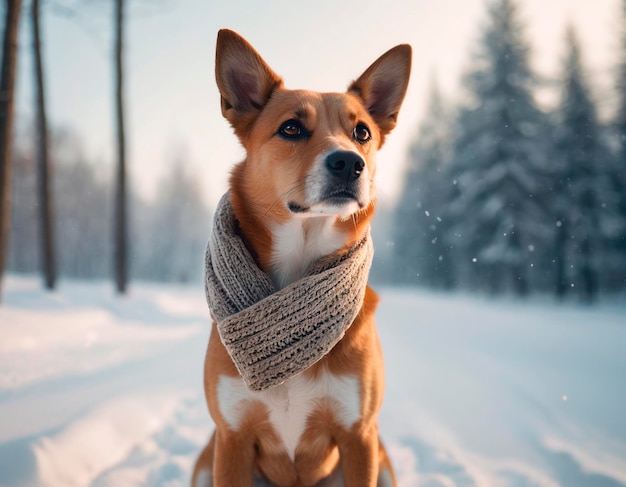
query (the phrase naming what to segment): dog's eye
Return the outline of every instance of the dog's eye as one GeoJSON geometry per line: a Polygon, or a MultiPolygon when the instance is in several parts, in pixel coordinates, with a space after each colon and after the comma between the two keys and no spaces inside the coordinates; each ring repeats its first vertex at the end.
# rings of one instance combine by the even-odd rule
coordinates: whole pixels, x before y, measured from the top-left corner
{"type": "Polygon", "coordinates": [[[294,120],[290,120],[283,123],[279,130],[279,134],[284,137],[289,138],[297,138],[305,134],[305,132],[302,126],[298,121],[294,120]]]}
{"type": "Polygon", "coordinates": [[[360,143],[365,143],[371,139],[371,135],[368,127],[364,123],[360,123],[353,129],[353,137],[360,143]]]}

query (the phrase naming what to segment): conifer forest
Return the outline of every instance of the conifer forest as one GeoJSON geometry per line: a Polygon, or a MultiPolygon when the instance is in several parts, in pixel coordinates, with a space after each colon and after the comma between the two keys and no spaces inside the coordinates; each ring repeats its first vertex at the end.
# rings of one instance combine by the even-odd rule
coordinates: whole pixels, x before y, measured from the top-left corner
{"type": "MultiPolygon", "coordinates": [[[[626,290],[626,25],[619,57],[616,61],[614,107],[609,119],[601,119],[595,102],[594,79],[586,72],[584,49],[572,27],[562,36],[566,49],[558,80],[545,80],[531,70],[531,54],[515,0],[492,1],[472,63],[462,82],[466,93],[463,103],[454,105],[443,99],[435,81],[430,95],[428,111],[408,155],[408,166],[401,195],[390,225],[395,231],[388,258],[392,264],[386,278],[396,283],[425,286],[445,290],[459,289],[490,294],[508,293],[523,296],[537,292],[590,303],[600,295],[622,293],[626,290]],[[547,88],[557,100],[549,110],[537,105],[537,91],[547,88]]],[[[622,22],[626,24],[626,3],[622,22]]]]}
{"type": "MultiPolygon", "coordinates": [[[[626,0],[615,16],[621,24],[622,39],[617,39],[611,93],[598,93],[595,77],[586,67],[587,52],[573,27],[563,34],[563,55],[558,79],[549,79],[533,70],[533,54],[518,0],[486,1],[486,15],[476,28],[476,44],[469,49],[460,95],[448,100],[434,77],[420,126],[407,150],[400,192],[393,209],[380,205],[374,236],[378,251],[372,275],[374,282],[472,293],[526,296],[539,294],[588,303],[605,296],[623,297],[626,292],[626,0]],[[600,110],[597,99],[610,99],[609,108],[600,110]],[[538,103],[539,93],[547,93],[551,103],[538,103]]],[[[187,282],[202,279],[202,255],[211,226],[211,213],[202,189],[188,166],[184,149],[171,155],[170,173],[163,178],[154,201],[146,202],[129,186],[123,228],[129,228],[125,242],[112,236],[120,206],[114,203],[119,192],[109,167],[86,156],[79,137],[69,128],[49,127],[48,147],[42,152],[37,146],[36,123],[17,119],[13,136],[10,219],[6,272],[41,273],[53,256],[59,276],[77,278],[114,278],[116,247],[128,244],[128,279],[187,282]],[[35,196],[41,191],[41,155],[45,153],[50,155],[48,204],[35,196]],[[50,235],[42,235],[42,215],[47,215],[50,235]],[[41,238],[53,239],[46,255],[41,238]],[[52,205],[54,212],[41,212],[41,204],[52,205]]]]}

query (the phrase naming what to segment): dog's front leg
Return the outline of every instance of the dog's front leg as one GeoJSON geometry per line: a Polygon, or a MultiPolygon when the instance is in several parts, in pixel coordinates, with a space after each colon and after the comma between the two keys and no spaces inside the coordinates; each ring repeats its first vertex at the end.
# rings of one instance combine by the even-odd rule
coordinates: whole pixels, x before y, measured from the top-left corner
{"type": "Polygon", "coordinates": [[[378,475],[378,434],[376,426],[364,431],[353,431],[338,440],[338,444],[342,469],[344,478],[345,487],[376,487],[378,475]]]}
{"type": "Polygon", "coordinates": [[[254,443],[251,439],[232,431],[222,431],[218,430],[216,433],[216,439],[214,463],[213,468],[213,487],[252,487],[255,467],[255,454],[254,443]]]}

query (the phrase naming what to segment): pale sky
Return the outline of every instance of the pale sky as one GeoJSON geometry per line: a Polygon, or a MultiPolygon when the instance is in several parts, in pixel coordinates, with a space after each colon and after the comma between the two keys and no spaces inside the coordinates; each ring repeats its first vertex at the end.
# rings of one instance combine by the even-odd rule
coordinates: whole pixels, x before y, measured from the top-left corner
{"type": "MultiPolygon", "coordinates": [[[[290,88],[304,88],[322,91],[342,91],[382,53],[401,42],[413,45],[413,69],[409,88],[396,129],[379,155],[378,184],[381,203],[394,202],[408,146],[426,109],[430,82],[435,75],[445,96],[452,100],[460,99],[459,78],[470,64],[485,17],[487,0],[319,0],[314,2],[235,0],[220,3],[209,0],[130,0],[126,58],[128,156],[133,185],[145,196],[154,197],[155,184],[166,171],[175,151],[185,151],[203,186],[208,203],[215,204],[226,188],[229,169],[243,158],[243,152],[229,126],[221,116],[214,76],[215,41],[218,28],[229,27],[247,38],[290,88]]],[[[114,147],[111,1],[66,0],[66,4],[76,3],[79,14],[72,20],[54,13],[46,2],[44,30],[49,118],[53,125],[71,128],[84,140],[85,153],[110,168],[114,147]]],[[[613,106],[612,77],[619,51],[621,24],[621,0],[517,0],[533,50],[532,64],[540,74],[552,80],[558,73],[564,52],[565,29],[569,22],[575,26],[581,39],[586,67],[593,76],[596,97],[606,112],[613,106]]],[[[30,23],[21,26],[17,113],[29,117],[33,104],[30,23]]]]}

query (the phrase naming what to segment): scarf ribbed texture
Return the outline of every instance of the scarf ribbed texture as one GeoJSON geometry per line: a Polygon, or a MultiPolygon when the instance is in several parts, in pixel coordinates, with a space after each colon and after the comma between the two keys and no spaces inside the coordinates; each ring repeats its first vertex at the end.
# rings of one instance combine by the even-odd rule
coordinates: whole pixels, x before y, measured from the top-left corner
{"type": "Polygon", "coordinates": [[[242,241],[230,202],[229,192],[221,199],[215,215],[213,229],[205,255],[205,291],[208,304],[216,320],[220,337],[249,389],[259,391],[278,385],[316,363],[336,345],[357,316],[362,305],[373,255],[373,246],[368,232],[356,245],[343,254],[335,254],[325,257],[314,263],[304,277],[280,290],[276,290],[269,276],[258,267],[242,241]]]}

